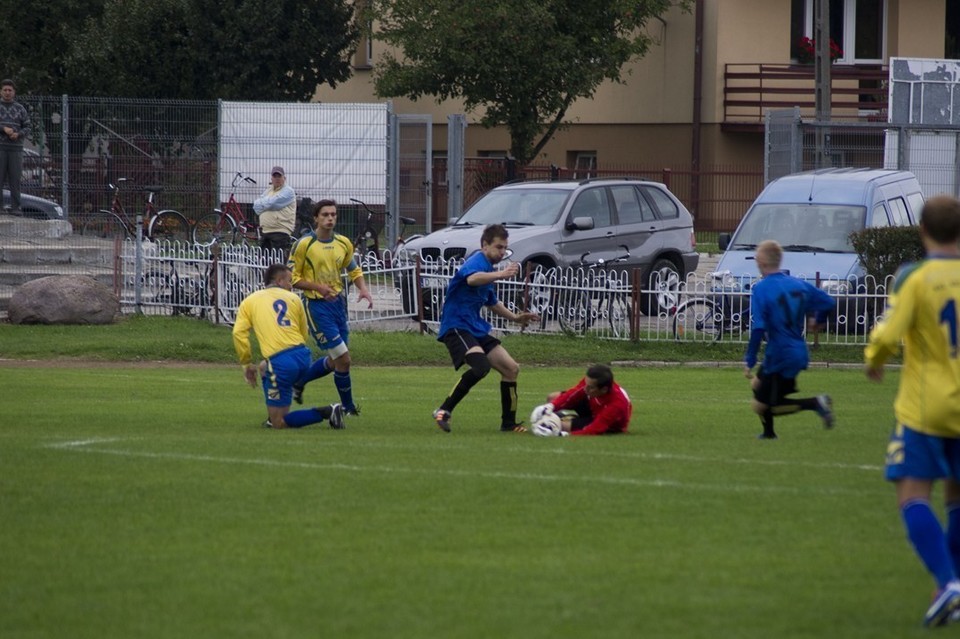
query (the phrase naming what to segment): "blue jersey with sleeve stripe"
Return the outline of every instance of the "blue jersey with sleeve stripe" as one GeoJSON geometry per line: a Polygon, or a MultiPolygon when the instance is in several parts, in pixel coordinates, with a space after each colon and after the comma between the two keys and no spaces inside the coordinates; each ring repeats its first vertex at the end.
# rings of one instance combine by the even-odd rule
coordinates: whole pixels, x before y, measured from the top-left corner
{"type": "Polygon", "coordinates": [[[806,281],[781,273],[765,275],[751,290],[751,339],[745,359],[746,364],[751,367],[755,364],[760,340],[753,337],[757,331],[761,331],[767,342],[764,356],[763,367],[764,373],[778,373],[787,378],[792,378],[809,365],[809,355],[804,333],[807,315],[829,311],[835,308],[835,301],[830,295],[806,281]]]}
{"type": "Polygon", "coordinates": [[[465,330],[477,338],[490,334],[491,326],[481,315],[482,306],[495,306],[498,301],[494,283],[477,286],[468,285],[467,279],[471,274],[483,272],[492,272],[494,267],[482,251],[477,251],[465,261],[457,271],[447,287],[437,339],[441,339],[448,331],[455,328],[465,330]]]}

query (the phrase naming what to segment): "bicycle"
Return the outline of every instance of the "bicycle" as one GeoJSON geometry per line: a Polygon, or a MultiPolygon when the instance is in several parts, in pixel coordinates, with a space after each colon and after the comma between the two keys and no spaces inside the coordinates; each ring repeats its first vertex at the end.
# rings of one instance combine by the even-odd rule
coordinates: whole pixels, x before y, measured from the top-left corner
{"type": "Polygon", "coordinates": [[[216,242],[226,242],[258,245],[261,237],[261,232],[258,224],[248,221],[247,217],[235,197],[237,187],[245,182],[254,185],[258,183],[253,179],[237,171],[231,182],[231,192],[228,200],[223,209],[216,209],[212,212],[201,217],[193,228],[192,237],[194,243],[203,246],[210,246],[216,242]]]}
{"type": "MultiPolygon", "coordinates": [[[[692,297],[678,304],[671,312],[673,316],[673,336],[678,341],[688,340],[691,334],[696,341],[698,333],[703,334],[705,341],[720,341],[724,335],[739,336],[750,331],[750,299],[748,295],[719,292],[711,295],[700,295],[692,297]]],[[[722,279],[723,273],[711,273],[710,277],[717,281],[722,279]]]]}
{"type": "MultiPolygon", "coordinates": [[[[388,268],[392,258],[406,242],[415,239],[417,235],[405,239],[404,236],[407,226],[414,225],[416,220],[409,217],[399,216],[398,220],[401,224],[396,241],[387,255],[380,248],[380,234],[381,230],[374,222],[374,216],[379,214],[362,201],[351,197],[350,201],[360,205],[366,210],[367,214],[363,228],[359,230],[354,241],[355,252],[363,259],[371,254],[378,260],[383,260],[388,268]]],[[[387,219],[392,216],[387,210],[381,214],[387,219]]]]}
{"type": "Polygon", "coordinates": [[[558,292],[554,301],[556,316],[562,330],[569,334],[583,334],[600,319],[607,319],[612,336],[619,337],[629,334],[634,314],[632,290],[618,277],[611,277],[611,267],[615,264],[627,261],[630,257],[629,246],[619,245],[625,253],[608,260],[600,258],[593,262],[588,262],[589,251],[582,254],[579,260],[581,269],[568,285],[558,292]]]}
{"type": "MultiPolygon", "coordinates": [[[[120,198],[120,187],[128,178],[118,178],[115,183],[109,185],[113,193],[110,210],[99,210],[84,223],[80,234],[104,238],[112,238],[120,236],[135,238],[137,234],[136,221],[126,211],[120,198]]],[[[154,195],[162,191],[162,186],[148,186],[143,188],[148,194],[143,215],[143,226],[146,237],[151,240],[168,240],[187,241],[190,231],[190,225],[186,218],[177,211],[170,209],[158,211],[154,203],[154,195]]]]}

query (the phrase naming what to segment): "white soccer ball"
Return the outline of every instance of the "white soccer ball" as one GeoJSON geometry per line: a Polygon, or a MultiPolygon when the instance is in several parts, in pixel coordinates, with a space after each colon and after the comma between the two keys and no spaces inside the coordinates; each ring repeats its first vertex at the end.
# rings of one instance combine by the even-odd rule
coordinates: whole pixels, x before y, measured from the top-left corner
{"type": "Polygon", "coordinates": [[[546,414],[554,412],[551,404],[547,403],[538,406],[534,408],[530,416],[530,424],[536,424],[546,414]]]}
{"type": "Polygon", "coordinates": [[[537,436],[541,436],[545,437],[552,436],[562,436],[563,431],[561,417],[551,411],[543,414],[540,419],[532,423],[532,433],[537,436]]]}

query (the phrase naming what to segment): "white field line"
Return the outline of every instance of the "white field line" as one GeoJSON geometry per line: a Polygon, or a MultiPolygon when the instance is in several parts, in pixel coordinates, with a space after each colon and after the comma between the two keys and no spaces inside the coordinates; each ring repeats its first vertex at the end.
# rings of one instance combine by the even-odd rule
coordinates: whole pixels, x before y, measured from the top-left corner
{"type": "MultiPolygon", "coordinates": [[[[551,482],[595,483],[615,485],[736,493],[771,493],[845,495],[862,495],[865,491],[839,488],[822,488],[813,490],[809,487],[735,484],[693,483],[658,478],[644,479],[602,476],[563,475],[471,470],[462,470],[334,463],[295,462],[256,458],[249,458],[128,450],[99,447],[104,444],[114,443],[125,440],[119,438],[93,438],[49,444],[44,447],[69,451],[137,458],[288,468],[391,474],[443,475],[449,476],[551,482]]],[[[695,462],[695,457],[676,456],[672,458],[695,462]]]]}

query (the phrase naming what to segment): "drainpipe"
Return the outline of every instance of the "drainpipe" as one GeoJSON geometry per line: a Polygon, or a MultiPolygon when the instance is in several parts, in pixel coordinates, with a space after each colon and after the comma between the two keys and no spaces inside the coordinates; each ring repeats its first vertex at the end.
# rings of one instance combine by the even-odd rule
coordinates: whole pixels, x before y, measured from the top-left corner
{"type": "Polygon", "coordinates": [[[692,125],[692,137],[691,160],[692,173],[691,178],[691,203],[692,213],[696,216],[699,208],[700,190],[702,103],[702,69],[704,24],[703,7],[704,0],[696,0],[695,7],[694,83],[692,125]]]}

